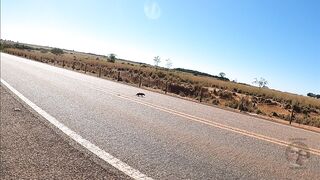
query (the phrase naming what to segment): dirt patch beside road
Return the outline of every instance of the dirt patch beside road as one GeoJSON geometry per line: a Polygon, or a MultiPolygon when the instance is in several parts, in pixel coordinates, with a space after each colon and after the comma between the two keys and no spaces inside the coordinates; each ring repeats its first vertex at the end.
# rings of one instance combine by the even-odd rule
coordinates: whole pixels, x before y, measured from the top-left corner
{"type": "Polygon", "coordinates": [[[70,145],[61,137],[28,110],[7,91],[4,87],[0,86],[1,98],[1,104],[0,135],[1,139],[0,150],[1,157],[0,172],[0,179],[129,179],[128,177],[111,166],[107,169],[103,168],[92,160],[84,153],[76,149],[70,145]]]}

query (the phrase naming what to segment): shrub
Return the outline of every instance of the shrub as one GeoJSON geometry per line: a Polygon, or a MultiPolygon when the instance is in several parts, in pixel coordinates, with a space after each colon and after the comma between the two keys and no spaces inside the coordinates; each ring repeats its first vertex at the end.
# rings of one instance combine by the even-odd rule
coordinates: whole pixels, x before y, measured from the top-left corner
{"type": "Polygon", "coordinates": [[[282,119],[286,119],[286,116],[283,114],[278,114],[278,117],[282,119]]]}
{"type": "Polygon", "coordinates": [[[233,95],[232,92],[226,91],[220,91],[219,95],[221,99],[226,99],[230,100],[233,99],[233,95]]]}
{"type": "Polygon", "coordinates": [[[46,53],[50,52],[49,51],[48,49],[41,48],[40,52],[45,54],[46,53]]]}
{"type": "Polygon", "coordinates": [[[110,62],[114,63],[116,60],[116,55],[112,53],[110,54],[109,55],[107,59],[109,63],[110,62]]]}
{"type": "Polygon", "coordinates": [[[53,48],[53,50],[52,48],[50,52],[56,55],[60,55],[64,53],[65,52],[61,49],[57,48],[53,48]]]}
{"type": "Polygon", "coordinates": [[[217,96],[218,96],[218,93],[216,89],[214,89],[213,92],[214,95],[217,96]]]}
{"type": "Polygon", "coordinates": [[[294,112],[299,113],[301,113],[302,109],[299,104],[294,104],[293,107],[294,112]]]}
{"type": "Polygon", "coordinates": [[[259,109],[257,109],[256,111],[256,115],[257,114],[265,115],[266,114],[259,109]]]}
{"type": "Polygon", "coordinates": [[[158,71],[157,74],[159,78],[163,78],[167,75],[161,71],[158,71]]]}
{"type": "Polygon", "coordinates": [[[220,102],[218,99],[214,99],[212,102],[212,104],[217,105],[221,104],[220,103],[220,102]]]}
{"type": "Polygon", "coordinates": [[[239,108],[240,111],[246,111],[253,112],[254,109],[252,101],[247,97],[243,97],[242,99],[241,97],[239,108]]]}
{"type": "Polygon", "coordinates": [[[237,109],[239,105],[239,102],[235,100],[233,100],[228,102],[224,105],[229,107],[231,108],[236,109],[237,109]]]}
{"type": "Polygon", "coordinates": [[[185,95],[182,91],[180,93],[179,91],[179,95],[182,97],[185,97],[185,95]]]}
{"type": "Polygon", "coordinates": [[[279,117],[279,116],[276,112],[272,112],[271,115],[275,117],[279,117]]]}
{"type": "Polygon", "coordinates": [[[284,107],[286,109],[291,109],[292,108],[290,104],[285,104],[284,107]]]}

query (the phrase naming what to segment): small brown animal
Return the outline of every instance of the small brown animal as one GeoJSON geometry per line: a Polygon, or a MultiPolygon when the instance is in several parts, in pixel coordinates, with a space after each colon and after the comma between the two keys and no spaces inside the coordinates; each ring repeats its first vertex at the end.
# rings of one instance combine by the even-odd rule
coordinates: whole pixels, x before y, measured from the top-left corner
{"type": "Polygon", "coordinates": [[[135,95],[137,96],[139,97],[140,95],[141,97],[145,96],[145,94],[140,92],[135,95]]]}

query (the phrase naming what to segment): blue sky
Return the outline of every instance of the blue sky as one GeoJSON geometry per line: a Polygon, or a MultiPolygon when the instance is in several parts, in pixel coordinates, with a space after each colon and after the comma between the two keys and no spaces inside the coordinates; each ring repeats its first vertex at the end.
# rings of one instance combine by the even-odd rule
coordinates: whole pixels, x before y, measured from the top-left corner
{"type": "Polygon", "coordinates": [[[82,51],[104,54],[115,53],[119,57],[153,64],[153,57],[159,55],[164,65],[165,59],[170,58],[174,67],[180,67],[193,69],[217,75],[220,72],[224,72],[231,80],[235,79],[239,82],[251,83],[255,77],[263,77],[268,80],[270,88],[301,94],[305,94],[309,92],[320,93],[320,0],[201,0],[195,1],[181,0],[62,0],[1,0],[1,38],[30,43],[53,46],[82,51]]]}

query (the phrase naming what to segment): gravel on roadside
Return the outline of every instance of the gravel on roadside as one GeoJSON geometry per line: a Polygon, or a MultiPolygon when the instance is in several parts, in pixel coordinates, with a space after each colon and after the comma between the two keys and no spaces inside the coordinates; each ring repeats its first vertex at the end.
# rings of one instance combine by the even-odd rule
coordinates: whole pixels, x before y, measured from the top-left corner
{"type": "Polygon", "coordinates": [[[111,166],[108,168],[104,168],[93,161],[88,154],[82,152],[72,146],[53,130],[44,123],[26,108],[19,101],[15,99],[11,93],[1,85],[0,87],[1,97],[0,132],[0,179],[128,179],[130,178],[111,166]]]}

